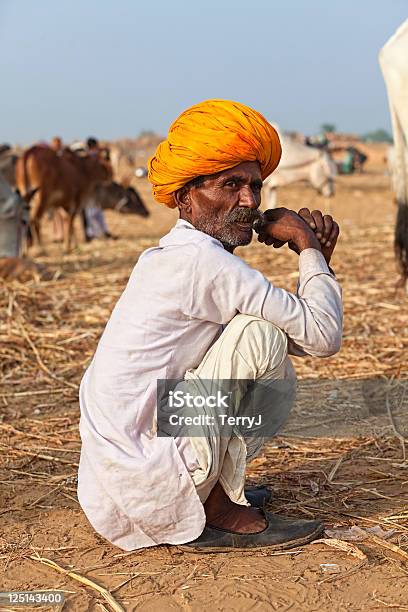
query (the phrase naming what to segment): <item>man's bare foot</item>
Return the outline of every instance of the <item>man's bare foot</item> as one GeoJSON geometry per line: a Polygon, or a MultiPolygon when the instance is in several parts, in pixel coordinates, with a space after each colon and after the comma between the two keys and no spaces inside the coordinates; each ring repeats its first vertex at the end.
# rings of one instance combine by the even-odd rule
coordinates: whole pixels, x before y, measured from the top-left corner
{"type": "Polygon", "coordinates": [[[204,504],[204,508],[208,525],[239,533],[258,533],[266,529],[267,523],[261,511],[256,508],[248,507],[233,503],[226,494],[219,483],[217,483],[204,504]]]}

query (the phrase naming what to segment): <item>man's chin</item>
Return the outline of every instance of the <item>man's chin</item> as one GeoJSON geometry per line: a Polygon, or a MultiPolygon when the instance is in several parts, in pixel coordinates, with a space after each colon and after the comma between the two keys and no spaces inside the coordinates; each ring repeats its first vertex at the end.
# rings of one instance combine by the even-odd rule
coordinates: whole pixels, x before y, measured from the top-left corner
{"type": "Polygon", "coordinates": [[[241,231],[232,235],[226,236],[224,240],[222,240],[223,244],[233,248],[250,244],[251,240],[252,240],[253,230],[249,229],[250,230],[241,231]]]}
{"type": "Polygon", "coordinates": [[[227,248],[233,248],[247,245],[251,242],[253,233],[252,224],[226,224],[217,231],[214,227],[209,224],[203,223],[196,223],[195,227],[199,230],[217,239],[227,248]]]}

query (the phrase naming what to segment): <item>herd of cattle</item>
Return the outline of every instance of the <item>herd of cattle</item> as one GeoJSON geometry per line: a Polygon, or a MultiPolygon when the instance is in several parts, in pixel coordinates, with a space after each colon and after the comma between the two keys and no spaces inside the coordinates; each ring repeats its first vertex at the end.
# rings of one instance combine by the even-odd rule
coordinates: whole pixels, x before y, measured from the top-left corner
{"type": "Polygon", "coordinates": [[[140,196],[134,188],[114,181],[114,174],[108,149],[102,147],[92,151],[82,148],[73,150],[67,147],[54,148],[52,144],[39,143],[18,154],[6,146],[0,147],[0,175],[3,180],[3,190],[7,188],[4,183],[19,196],[19,205],[21,209],[17,215],[23,222],[25,216],[30,220],[27,224],[26,239],[27,248],[34,243],[42,247],[41,224],[46,214],[54,219],[54,227],[60,225],[63,229],[66,251],[71,250],[74,236],[74,219],[85,208],[114,209],[123,214],[136,214],[146,217],[149,213],[140,196]],[[24,212],[29,206],[29,213],[24,216],[24,212]]]}
{"type": "MultiPolygon", "coordinates": [[[[6,146],[0,147],[0,175],[20,198],[20,219],[24,220],[24,213],[29,206],[27,229],[24,242],[26,250],[34,244],[41,248],[43,244],[41,226],[45,215],[53,219],[55,238],[64,236],[65,249],[68,253],[77,239],[74,229],[74,219],[81,213],[86,237],[86,211],[93,209],[113,209],[123,214],[135,214],[145,217],[150,214],[139,194],[132,186],[122,185],[113,179],[118,165],[118,150],[98,146],[92,150],[84,147],[63,147],[59,139],[55,138],[50,144],[42,143],[36,144],[21,152],[15,151],[6,146]]],[[[327,153],[295,142],[281,133],[284,154],[278,170],[265,182],[264,201],[267,208],[276,207],[276,191],[278,187],[300,180],[306,180],[324,196],[329,197],[334,194],[334,180],[336,173],[336,166],[327,153]]]]}
{"type": "MultiPolygon", "coordinates": [[[[54,220],[54,230],[59,226],[58,234],[64,236],[66,251],[70,250],[75,236],[74,219],[80,212],[85,234],[92,209],[95,218],[103,216],[103,209],[114,209],[121,213],[148,216],[149,212],[136,190],[130,186],[129,179],[123,184],[114,181],[121,159],[125,159],[132,176],[145,176],[145,168],[139,175],[130,157],[120,146],[112,147],[111,151],[98,145],[93,147],[64,147],[57,137],[51,144],[39,143],[23,151],[14,151],[9,147],[0,145],[0,258],[19,257],[24,243],[29,247],[33,243],[42,244],[41,224],[46,214],[54,220]]],[[[408,95],[408,18],[381,49],[379,58],[389,98],[394,140],[394,146],[388,158],[392,183],[398,205],[395,239],[395,245],[403,279],[408,279],[408,108],[406,102],[408,95]]],[[[280,132],[283,154],[278,168],[264,183],[263,204],[267,209],[277,206],[276,192],[279,187],[298,181],[306,181],[325,197],[333,196],[335,179],[338,169],[328,151],[294,141],[280,132]]]]}

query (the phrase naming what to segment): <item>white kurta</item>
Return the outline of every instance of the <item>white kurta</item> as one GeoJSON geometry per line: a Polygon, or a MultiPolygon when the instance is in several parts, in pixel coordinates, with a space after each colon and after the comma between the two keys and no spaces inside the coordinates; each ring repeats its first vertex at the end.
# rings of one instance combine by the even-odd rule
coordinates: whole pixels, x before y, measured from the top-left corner
{"type": "Polygon", "coordinates": [[[320,252],[314,249],[307,249],[300,254],[298,296],[273,286],[265,277],[238,257],[227,252],[219,241],[197,230],[188,222],[179,220],[171,231],[161,239],[158,246],[146,250],[140,257],[102,335],[94,357],[82,380],[80,394],[82,446],[78,480],[78,498],[85,513],[96,531],[119,547],[129,550],[165,543],[178,544],[190,541],[199,536],[205,525],[205,513],[191,478],[172,438],[157,438],[152,431],[156,407],[156,379],[181,379],[188,368],[196,368],[206,352],[222,331],[222,325],[228,323],[238,312],[266,319],[285,331],[292,343],[310,355],[327,356],[338,351],[341,343],[342,325],[341,290],[320,252]]]}

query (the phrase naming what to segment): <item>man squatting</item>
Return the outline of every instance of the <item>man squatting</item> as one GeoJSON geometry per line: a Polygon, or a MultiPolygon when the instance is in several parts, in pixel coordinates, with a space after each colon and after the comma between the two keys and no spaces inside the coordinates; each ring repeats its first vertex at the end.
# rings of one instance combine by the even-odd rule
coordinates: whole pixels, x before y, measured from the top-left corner
{"type": "MultiPolygon", "coordinates": [[[[121,549],[130,550],[162,544],[184,545],[185,549],[210,551],[264,547],[284,549],[310,542],[322,533],[323,522],[284,517],[262,510],[269,489],[245,490],[245,465],[260,448],[249,448],[244,439],[233,431],[228,439],[209,434],[202,437],[157,437],[155,427],[158,379],[230,380],[258,381],[296,378],[288,354],[328,357],[340,350],[342,331],[342,293],[329,264],[339,233],[338,224],[329,216],[303,208],[297,213],[282,207],[265,213],[266,222],[259,232],[258,241],[277,248],[286,244],[299,255],[299,281],[296,295],[274,286],[258,271],[233,254],[235,247],[250,244],[261,196],[262,181],[278,166],[282,150],[277,133],[261,114],[239,103],[222,100],[207,100],[188,109],[171,125],[167,138],[149,161],[149,178],[156,201],[179,210],[179,219],[169,233],[140,256],[128,283],[114,309],[81,384],[80,394],[82,446],[78,482],[78,499],[94,530],[121,549]]],[[[287,417],[288,408],[272,404],[278,429],[287,417]]]]}

